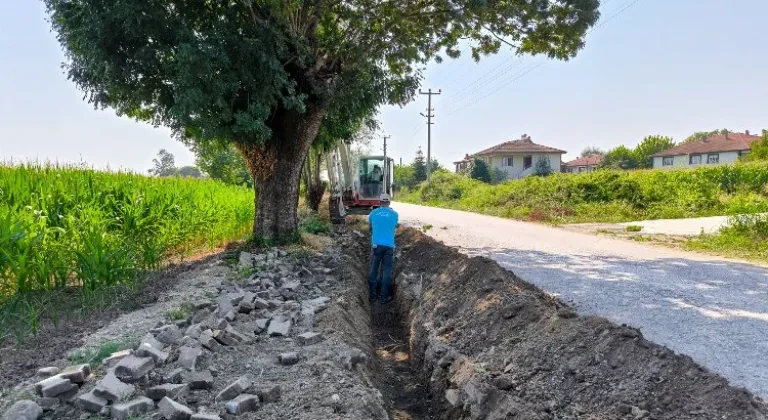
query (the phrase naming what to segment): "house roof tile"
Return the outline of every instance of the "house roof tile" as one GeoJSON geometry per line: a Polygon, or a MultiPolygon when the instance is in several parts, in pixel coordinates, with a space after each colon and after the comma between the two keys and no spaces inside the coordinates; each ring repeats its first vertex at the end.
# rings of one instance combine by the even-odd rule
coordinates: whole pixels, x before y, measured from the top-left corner
{"type": "Polygon", "coordinates": [[[716,135],[697,141],[681,144],[673,148],[652,155],[652,157],[665,157],[683,155],[712,153],[749,150],[752,143],[761,137],[744,133],[729,133],[716,135]]]}
{"type": "Polygon", "coordinates": [[[603,161],[603,156],[598,154],[594,154],[579,158],[565,163],[564,162],[563,166],[572,167],[587,166],[591,166],[598,165],[603,161]]]}
{"type": "Polygon", "coordinates": [[[524,135],[519,139],[505,142],[481,151],[474,154],[479,156],[496,154],[511,153],[566,153],[565,151],[551,147],[538,144],[532,141],[529,136],[524,135]]]}

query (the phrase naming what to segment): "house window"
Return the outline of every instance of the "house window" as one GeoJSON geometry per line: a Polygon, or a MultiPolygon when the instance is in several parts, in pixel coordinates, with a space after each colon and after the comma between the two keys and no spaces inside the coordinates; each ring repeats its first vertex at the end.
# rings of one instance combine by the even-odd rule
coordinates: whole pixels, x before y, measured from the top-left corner
{"type": "Polygon", "coordinates": [[[689,164],[694,165],[703,163],[702,162],[702,155],[690,155],[689,160],[689,164]]]}
{"type": "Polygon", "coordinates": [[[532,156],[524,156],[523,161],[524,170],[525,169],[527,169],[531,167],[532,165],[532,156]]]}
{"type": "Polygon", "coordinates": [[[502,160],[502,166],[508,167],[512,167],[513,165],[513,157],[504,157],[502,160]]]}
{"type": "Polygon", "coordinates": [[[578,170],[579,173],[587,171],[587,168],[584,166],[580,166],[579,165],[578,170]]]}
{"type": "Polygon", "coordinates": [[[665,166],[672,166],[674,162],[674,157],[663,157],[662,165],[665,166]]]}
{"type": "Polygon", "coordinates": [[[715,164],[719,163],[719,154],[715,153],[717,154],[708,154],[707,157],[707,163],[710,164],[715,164]]]}

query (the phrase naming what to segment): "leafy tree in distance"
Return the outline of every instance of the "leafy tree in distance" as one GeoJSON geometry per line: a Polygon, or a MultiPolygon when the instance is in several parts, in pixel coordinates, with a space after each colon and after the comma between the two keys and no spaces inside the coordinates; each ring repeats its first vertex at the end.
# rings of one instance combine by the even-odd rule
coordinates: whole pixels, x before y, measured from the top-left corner
{"type": "Polygon", "coordinates": [[[691,135],[684,140],[683,140],[681,144],[684,144],[701,140],[705,138],[710,137],[716,135],[723,135],[732,132],[731,130],[727,129],[721,129],[719,130],[696,132],[691,135]]]}
{"type": "Polygon", "coordinates": [[[233,185],[244,185],[249,187],[253,187],[253,181],[242,157],[232,145],[201,144],[195,147],[193,151],[196,153],[196,165],[211,178],[233,185]]]}
{"type": "Polygon", "coordinates": [[[763,130],[762,133],[761,139],[754,141],[751,145],[749,154],[742,157],[742,160],[747,161],[764,161],[768,160],[768,130],[763,130]]]}
{"type": "Polygon", "coordinates": [[[488,164],[483,160],[478,158],[474,158],[470,164],[469,172],[469,176],[473,179],[481,181],[487,183],[491,183],[491,173],[489,169],[488,164]]]}
{"type": "Polygon", "coordinates": [[[638,168],[638,161],[634,151],[622,145],[611,150],[605,155],[601,165],[602,168],[622,169],[626,170],[638,168]]]}
{"type": "Polygon", "coordinates": [[[653,165],[651,155],[675,147],[676,145],[672,138],[658,135],[645,137],[636,147],[634,150],[634,155],[637,162],[637,168],[651,168],[653,165]]]}
{"type": "Polygon", "coordinates": [[[177,169],[175,174],[176,176],[194,178],[198,178],[202,177],[201,170],[194,166],[188,165],[177,169]]]}
{"type": "Polygon", "coordinates": [[[607,153],[605,151],[597,147],[589,146],[582,150],[582,151],[579,157],[581,158],[593,155],[598,155],[603,156],[607,153]]]}
{"type": "Polygon", "coordinates": [[[52,25],[65,52],[67,74],[96,108],[112,107],[120,115],[168,127],[187,144],[217,143],[234,145],[242,155],[254,180],[257,197],[253,235],[268,240],[295,238],[298,225],[297,210],[301,168],[325,118],[335,112],[342,116],[349,111],[372,111],[382,104],[405,104],[413,98],[419,86],[426,63],[460,56],[460,45],[467,45],[474,59],[497,53],[504,44],[520,54],[543,54],[555,59],[570,59],[583,47],[585,34],[597,22],[599,0],[521,1],[436,0],[427,3],[395,0],[351,0],[337,3],[312,0],[293,2],[240,0],[235,2],[126,0],[107,4],[101,0],[44,0],[52,25]]]}
{"type": "Polygon", "coordinates": [[[165,149],[161,149],[158,153],[157,158],[153,159],[154,168],[150,169],[149,172],[150,174],[161,177],[167,177],[172,176],[176,174],[177,169],[175,165],[175,158],[173,154],[169,152],[165,149]]]}
{"type": "Polygon", "coordinates": [[[427,177],[426,168],[426,160],[420,147],[419,147],[417,151],[416,155],[412,164],[414,181],[418,183],[426,181],[427,177]]]}
{"type": "Polygon", "coordinates": [[[550,164],[549,159],[541,156],[539,156],[535,165],[534,171],[537,176],[548,176],[552,174],[553,170],[550,164]]]}

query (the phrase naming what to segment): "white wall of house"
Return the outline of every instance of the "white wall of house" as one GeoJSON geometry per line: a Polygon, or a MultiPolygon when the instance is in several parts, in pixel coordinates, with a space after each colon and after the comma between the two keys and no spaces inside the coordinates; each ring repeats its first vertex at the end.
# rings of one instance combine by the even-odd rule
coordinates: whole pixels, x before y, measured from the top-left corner
{"type": "Polygon", "coordinates": [[[664,157],[653,157],[653,168],[658,168],[662,169],[686,167],[693,167],[705,165],[708,165],[708,155],[718,155],[718,160],[717,164],[727,164],[736,162],[740,156],[739,152],[735,151],[730,152],[724,152],[705,154],[701,154],[701,164],[690,164],[690,155],[680,155],[672,157],[672,165],[664,165],[664,157]]]}
{"type": "Polygon", "coordinates": [[[548,159],[553,172],[559,172],[561,165],[561,154],[553,153],[547,154],[504,154],[494,155],[490,157],[485,157],[487,163],[490,159],[490,165],[507,173],[507,179],[513,179],[528,176],[535,173],[536,164],[540,157],[548,159]],[[524,169],[524,156],[532,156],[532,161],[530,169],[524,169]],[[504,166],[504,158],[512,157],[512,166],[504,166]]]}

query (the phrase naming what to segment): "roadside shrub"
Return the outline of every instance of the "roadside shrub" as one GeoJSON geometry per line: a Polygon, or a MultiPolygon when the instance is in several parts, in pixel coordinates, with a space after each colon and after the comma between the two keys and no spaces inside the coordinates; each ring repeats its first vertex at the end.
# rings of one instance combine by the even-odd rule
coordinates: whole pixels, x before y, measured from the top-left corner
{"type": "Polygon", "coordinates": [[[496,185],[490,185],[459,175],[447,173],[435,176],[429,186],[422,184],[401,194],[398,200],[414,203],[422,203],[524,220],[544,220],[556,223],[587,222],[621,222],[647,219],[674,218],[768,212],[768,163],[759,163],[708,166],[694,169],[621,171],[617,170],[603,170],[579,174],[555,173],[548,177],[529,177],[519,180],[512,180],[496,185]]]}

